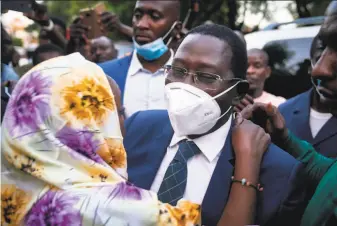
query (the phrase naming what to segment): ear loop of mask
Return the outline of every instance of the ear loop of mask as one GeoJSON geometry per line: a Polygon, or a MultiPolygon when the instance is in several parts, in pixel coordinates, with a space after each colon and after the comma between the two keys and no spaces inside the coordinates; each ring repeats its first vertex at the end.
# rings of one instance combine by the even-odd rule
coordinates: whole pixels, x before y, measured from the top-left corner
{"type": "MultiPolygon", "coordinates": [[[[311,83],[312,83],[316,91],[319,95],[320,96],[323,98],[324,98],[324,95],[319,91],[318,86],[320,86],[321,82],[321,80],[319,79],[315,79],[317,82],[317,86],[314,80],[310,74],[311,79],[311,83]]],[[[314,65],[313,62],[311,60],[311,66],[313,69],[314,65]]]]}
{"type": "Polygon", "coordinates": [[[10,95],[9,90],[7,86],[5,86],[4,89],[4,91],[6,94],[7,95],[10,97],[11,97],[11,93],[10,95]]]}
{"type": "MultiPolygon", "coordinates": [[[[225,93],[226,93],[230,92],[233,88],[237,86],[241,81],[238,81],[238,82],[231,87],[230,87],[224,91],[217,95],[211,98],[214,100],[219,97],[225,93]]],[[[224,113],[217,118],[213,120],[217,121],[226,115],[227,115],[227,113],[231,111],[233,109],[233,105],[231,105],[224,113]]],[[[202,126],[206,124],[210,123],[210,121],[206,122],[203,123],[199,125],[202,126]]]]}
{"type": "MultiPolygon", "coordinates": [[[[170,34],[173,30],[177,24],[178,22],[179,21],[175,21],[167,33],[163,36],[163,40],[165,40],[165,37],[166,39],[169,34],[170,36],[170,34]]],[[[167,47],[171,42],[173,39],[173,37],[171,36],[166,44],[167,47]]]]}

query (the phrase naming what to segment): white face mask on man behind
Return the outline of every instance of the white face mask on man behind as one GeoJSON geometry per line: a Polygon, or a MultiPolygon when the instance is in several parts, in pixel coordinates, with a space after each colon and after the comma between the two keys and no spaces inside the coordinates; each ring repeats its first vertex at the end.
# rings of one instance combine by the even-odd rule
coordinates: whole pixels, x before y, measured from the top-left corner
{"type": "Polygon", "coordinates": [[[221,116],[221,110],[219,105],[215,99],[227,93],[240,83],[240,81],[219,94],[213,97],[202,90],[190,85],[178,82],[171,83],[165,86],[165,94],[170,121],[174,131],[178,136],[199,135],[207,132],[214,127],[218,120],[229,112],[233,106],[230,106],[221,116]]]}

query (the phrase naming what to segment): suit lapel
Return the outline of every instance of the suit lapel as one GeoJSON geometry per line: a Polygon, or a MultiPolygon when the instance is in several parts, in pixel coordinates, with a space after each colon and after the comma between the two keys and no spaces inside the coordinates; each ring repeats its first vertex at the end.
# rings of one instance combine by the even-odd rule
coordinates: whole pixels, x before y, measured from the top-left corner
{"type": "Polygon", "coordinates": [[[147,146],[148,150],[147,153],[146,164],[149,166],[146,168],[146,172],[139,178],[137,178],[137,185],[145,189],[150,189],[157,172],[166,153],[168,147],[171,141],[173,134],[173,130],[171,126],[169,119],[168,122],[163,128],[162,133],[152,139],[152,142],[147,146]]]}
{"type": "Polygon", "coordinates": [[[209,185],[202,204],[203,218],[203,222],[209,222],[215,219],[219,220],[223,211],[225,204],[227,201],[230,189],[231,179],[233,172],[233,162],[234,158],[233,153],[231,139],[231,134],[232,128],[231,128],[226,139],[225,145],[221,152],[221,153],[214,171],[209,185]]]}
{"type": "Polygon", "coordinates": [[[310,127],[309,119],[310,115],[310,99],[312,91],[312,89],[302,94],[304,95],[297,102],[294,107],[293,114],[293,119],[291,122],[292,125],[288,125],[296,135],[300,137],[310,143],[312,143],[313,139],[310,127]]]}
{"type": "Polygon", "coordinates": [[[313,145],[317,145],[330,138],[335,135],[337,135],[337,117],[334,116],[328,120],[318,133],[313,142],[313,145]]]}

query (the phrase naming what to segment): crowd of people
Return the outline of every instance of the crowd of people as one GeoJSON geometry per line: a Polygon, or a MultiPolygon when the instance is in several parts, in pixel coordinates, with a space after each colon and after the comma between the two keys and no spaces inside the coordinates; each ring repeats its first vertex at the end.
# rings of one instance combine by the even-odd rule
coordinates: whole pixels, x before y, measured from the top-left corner
{"type": "Polygon", "coordinates": [[[40,45],[32,55],[32,63],[24,68],[14,67],[14,49],[9,35],[2,27],[1,90],[1,203],[2,225],[168,225],[242,226],[246,225],[337,226],[337,218],[337,1],[332,1],[326,10],[324,21],[319,32],[313,41],[310,51],[312,89],[288,100],[264,91],[264,84],[271,73],[268,54],[260,48],[248,50],[243,35],[223,25],[208,23],[195,27],[186,32],[180,17],[180,0],[150,1],[138,0],[135,4],[131,27],[124,24],[112,12],[102,12],[100,22],[105,31],[118,31],[133,42],[134,51],[120,58],[112,40],[105,36],[88,39],[88,28],[79,15],[69,27],[69,38],[66,25],[57,18],[50,17],[42,5],[28,16],[41,26],[40,45]]]}

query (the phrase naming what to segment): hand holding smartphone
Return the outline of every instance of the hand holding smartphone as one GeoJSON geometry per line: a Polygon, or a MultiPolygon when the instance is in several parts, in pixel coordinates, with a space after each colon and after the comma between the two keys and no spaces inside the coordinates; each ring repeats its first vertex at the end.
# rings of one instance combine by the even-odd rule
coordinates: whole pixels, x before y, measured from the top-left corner
{"type": "Polygon", "coordinates": [[[102,3],[98,3],[94,8],[90,8],[82,9],[80,12],[80,14],[82,18],[82,23],[88,27],[89,29],[87,36],[90,39],[92,39],[105,35],[105,32],[101,30],[100,18],[100,14],[104,12],[105,10],[105,5],[102,3]]]}

